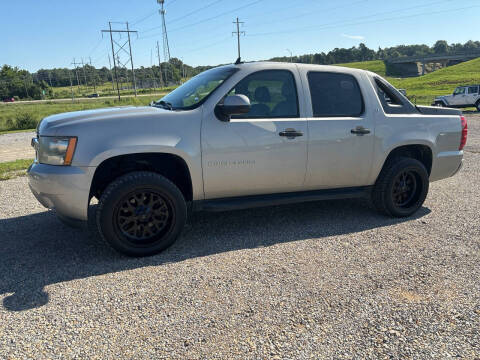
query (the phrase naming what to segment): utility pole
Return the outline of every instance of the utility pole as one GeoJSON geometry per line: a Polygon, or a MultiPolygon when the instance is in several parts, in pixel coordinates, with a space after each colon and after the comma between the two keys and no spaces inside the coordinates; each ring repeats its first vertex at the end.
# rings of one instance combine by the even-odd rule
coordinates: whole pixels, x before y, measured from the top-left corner
{"type": "Polygon", "coordinates": [[[237,62],[240,62],[241,60],[240,40],[240,36],[245,34],[245,32],[244,31],[240,31],[240,24],[244,25],[244,22],[240,22],[238,16],[233,23],[234,24],[236,24],[237,31],[236,32],[232,32],[232,35],[237,35],[237,41],[238,53],[238,57],[237,62]]]}
{"type": "Polygon", "coordinates": [[[27,86],[27,80],[25,75],[24,79],[24,83],[27,99],[29,96],[27,86]]]}
{"type": "MultiPolygon", "coordinates": [[[[96,93],[96,82],[95,77],[96,73],[96,69],[94,67],[93,71],[93,75],[92,80],[93,78],[94,93],[96,93]]],[[[89,57],[89,65],[92,66],[91,59],[91,57],[89,57]]]]}
{"type": "Polygon", "coordinates": [[[48,76],[49,80],[50,87],[52,87],[51,76],[50,71],[47,71],[48,76]]]}
{"type": "Polygon", "coordinates": [[[83,59],[82,57],[81,62],[84,75],[85,85],[88,90],[88,85],[85,69],[85,62],[84,64],[83,59]]]}
{"type": "Polygon", "coordinates": [[[74,102],[74,96],[73,85],[72,80],[71,73],[69,70],[69,77],[71,90],[72,102],[73,104],[74,102]]]}
{"type": "Polygon", "coordinates": [[[290,54],[290,62],[293,62],[293,55],[291,50],[290,49],[286,49],[286,52],[287,50],[290,54]]]}
{"type": "Polygon", "coordinates": [[[75,72],[77,81],[77,85],[79,93],[80,93],[80,86],[78,72],[78,65],[81,63],[77,63],[74,57],[72,64],[73,65],[75,66],[75,72]]]}
{"type": "Polygon", "coordinates": [[[136,95],[136,90],[135,75],[133,69],[133,64],[131,47],[130,38],[130,33],[138,33],[137,31],[129,30],[128,21],[126,24],[127,30],[112,30],[111,22],[109,22],[109,30],[101,30],[102,34],[106,32],[110,34],[111,45],[112,49],[112,55],[114,63],[115,75],[117,86],[117,90],[119,101],[120,99],[120,91],[118,83],[117,68],[117,63],[123,67],[130,61],[133,73],[133,79],[135,91],[135,97],[136,95]],[[128,33],[128,40],[123,44],[119,44],[117,41],[113,40],[113,33],[128,33]],[[119,52],[123,51],[128,54],[130,59],[124,64],[120,63],[119,52]],[[129,46],[129,51],[124,49],[128,42],[129,46]],[[115,52],[114,44],[116,44],[118,48],[117,52],[115,52]]]}

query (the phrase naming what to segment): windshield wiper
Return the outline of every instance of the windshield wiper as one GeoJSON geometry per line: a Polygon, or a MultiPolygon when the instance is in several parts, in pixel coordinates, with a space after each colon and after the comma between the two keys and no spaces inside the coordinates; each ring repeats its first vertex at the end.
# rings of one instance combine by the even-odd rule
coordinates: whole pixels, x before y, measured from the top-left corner
{"type": "Polygon", "coordinates": [[[171,103],[163,100],[156,102],[155,105],[158,105],[165,109],[169,110],[173,110],[173,107],[171,103]]]}

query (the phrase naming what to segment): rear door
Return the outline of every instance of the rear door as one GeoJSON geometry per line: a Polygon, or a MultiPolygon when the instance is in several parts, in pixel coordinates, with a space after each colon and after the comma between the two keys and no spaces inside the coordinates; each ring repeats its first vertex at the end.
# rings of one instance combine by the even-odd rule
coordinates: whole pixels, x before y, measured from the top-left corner
{"type": "Polygon", "coordinates": [[[374,136],[374,113],[367,105],[363,94],[367,91],[366,84],[370,82],[360,73],[352,73],[313,71],[304,70],[302,75],[309,92],[307,98],[309,105],[306,110],[310,112],[308,119],[309,136],[307,174],[305,188],[312,189],[351,187],[368,185],[371,167],[374,136]]]}
{"type": "Polygon", "coordinates": [[[467,104],[470,105],[475,105],[476,102],[478,98],[479,88],[479,86],[469,86],[467,90],[467,104]]]}

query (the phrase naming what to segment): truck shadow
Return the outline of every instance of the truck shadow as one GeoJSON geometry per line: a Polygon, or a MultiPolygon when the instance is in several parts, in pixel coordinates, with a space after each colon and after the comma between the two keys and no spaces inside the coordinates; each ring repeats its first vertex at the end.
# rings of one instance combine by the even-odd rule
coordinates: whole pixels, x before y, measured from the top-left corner
{"type": "Polygon", "coordinates": [[[261,247],[313,238],[320,240],[330,236],[349,234],[353,236],[358,232],[392,225],[421,218],[431,211],[423,206],[415,216],[407,219],[393,219],[379,215],[363,200],[345,200],[343,201],[328,201],[219,213],[194,213],[181,238],[170,248],[158,255],[146,258],[129,258],[118,254],[101,242],[93,226],[88,229],[71,229],[60,223],[53,212],[49,211],[22,217],[0,220],[0,295],[4,296],[3,305],[8,311],[20,311],[41,307],[49,302],[49,295],[44,288],[51,284],[149,266],[154,266],[231,251],[261,247]]]}

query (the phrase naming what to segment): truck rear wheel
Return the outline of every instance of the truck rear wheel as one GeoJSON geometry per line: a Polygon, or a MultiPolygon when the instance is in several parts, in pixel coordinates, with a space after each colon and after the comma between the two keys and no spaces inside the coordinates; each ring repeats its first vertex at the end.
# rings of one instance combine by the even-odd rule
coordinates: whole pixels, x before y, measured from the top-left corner
{"type": "Polygon", "coordinates": [[[480,99],[478,102],[477,100],[476,107],[477,111],[479,111],[480,113],[480,99]]]}
{"type": "Polygon", "coordinates": [[[173,244],[180,234],[186,222],[187,212],[185,200],[181,192],[174,184],[164,177],[154,172],[133,172],[120,177],[111,183],[104,191],[99,201],[96,216],[98,230],[102,238],[117,251],[130,256],[147,256],[156,254],[173,244]]]}
{"type": "Polygon", "coordinates": [[[428,193],[429,185],[429,178],[428,173],[424,165],[419,161],[412,158],[401,157],[390,160],[383,168],[375,185],[372,195],[372,200],[376,208],[381,212],[387,215],[395,217],[407,217],[415,213],[423,204],[428,193]]]}

